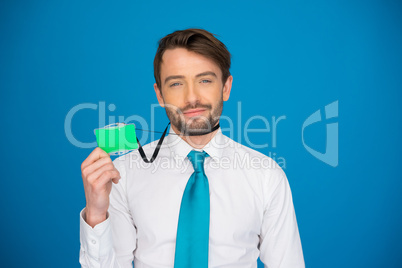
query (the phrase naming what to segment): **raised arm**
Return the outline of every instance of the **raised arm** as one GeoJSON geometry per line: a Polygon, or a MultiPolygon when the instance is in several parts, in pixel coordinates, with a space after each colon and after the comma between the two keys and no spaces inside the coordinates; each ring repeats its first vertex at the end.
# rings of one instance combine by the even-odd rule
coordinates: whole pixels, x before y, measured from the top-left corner
{"type": "Polygon", "coordinates": [[[125,190],[126,180],[126,173],[123,165],[119,165],[119,161],[112,162],[108,154],[99,148],[96,148],[82,164],[81,168],[86,200],[86,207],[80,212],[80,256],[79,260],[82,267],[109,267],[113,268],[132,267],[133,256],[136,245],[136,229],[127,205],[125,190]]]}

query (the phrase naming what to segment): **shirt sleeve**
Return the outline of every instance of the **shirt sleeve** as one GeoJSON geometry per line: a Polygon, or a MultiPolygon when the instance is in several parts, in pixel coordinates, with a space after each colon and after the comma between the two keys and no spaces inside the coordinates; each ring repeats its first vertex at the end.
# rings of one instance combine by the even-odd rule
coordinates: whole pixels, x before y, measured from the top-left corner
{"type": "Polygon", "coordinates": [[[132,263],[134,258],[134,252],[136,248],[136,230],[128,205],[126,191],[127,173],[122,163],[117,158],[114,162],[116,169],[120,172],[121,178],[118,184],[113,184],[110,196],[110,203],[106,220],[98,224],[93,228],[86,223],[85,208],[80,212],[80,252],[79,261],[82,268],[96,268],[101,267],[120,268],[133,267],[132,263]]]}
{"type": "Polygon", "coordinates": [[[264,210],[263,221],[261,229],[259,249],[260,249],[260,259],[264,264],[265,268],[305,268],[303,253],[295,214],[289,183],[282,169],[278,168],[269,179],[269,185],[265,190],[265,197],[266,201],[264,210]]]}

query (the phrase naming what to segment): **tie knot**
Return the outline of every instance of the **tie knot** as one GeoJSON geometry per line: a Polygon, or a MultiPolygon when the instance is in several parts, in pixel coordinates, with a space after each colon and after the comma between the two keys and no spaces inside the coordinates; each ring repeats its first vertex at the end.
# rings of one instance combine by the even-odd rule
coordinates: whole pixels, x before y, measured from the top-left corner
{"type": "Polygon", "coordinates": [[[209,156],[205,151],[199,152],[201,151],[192,150],[188,155],[188,157],[192,164],[194,168],[195,172],[203,172],[204,164],[204,159],[209,156]]]}

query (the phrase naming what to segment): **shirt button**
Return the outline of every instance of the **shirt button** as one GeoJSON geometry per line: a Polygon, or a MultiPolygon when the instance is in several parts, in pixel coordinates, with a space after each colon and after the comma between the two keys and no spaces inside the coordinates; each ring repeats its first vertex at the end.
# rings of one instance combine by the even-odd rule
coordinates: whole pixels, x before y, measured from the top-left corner
{"type": "Polygon", "coordinates": [[[96,244],[96,240],[92,240],[92,243],[95,244],[96,244]]]}

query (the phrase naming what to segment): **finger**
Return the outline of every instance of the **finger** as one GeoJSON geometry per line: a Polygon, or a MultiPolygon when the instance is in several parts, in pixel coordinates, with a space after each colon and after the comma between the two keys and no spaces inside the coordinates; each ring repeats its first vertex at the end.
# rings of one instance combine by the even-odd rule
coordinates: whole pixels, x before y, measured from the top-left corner
{"type": "Polygon", "coordinates": [[[100,176],[102,176],[102,174],[108,171],[114,170],[115,168],[113,164],[114,163],[107,163],[100,167],[96,170],[87,176],[86,178],[88,182],[92,183],[99,179],[100,176]]]}
{"type": "Polygon", "coordinates": [[[83,162],[81,166],[81,170],[82,170],[93,163],[94,162],[99,159],[105,157],[110,157],[105,151],[98,147],[96,148],[95,148],[83,162]]]}
{"type": "Polygon", "coordinates": [[[99,159],[90,165],[86,167],[82,170],[82,174],[85,178],[86,177],[90,174],[94,172],[101,167],[107,164],[112,163],[112,161],[110,157],[104,157],[100,159],[99,159]]]}
{"type": "Polygon", "coordinates": [[[120,179],[120,173],[115,169],[113,170],[108,170],[102,173],[100,177],[99,177],[95,183],[95,185],[99,186],[100,187],[104,186],[112,180],[120,179]]]}

